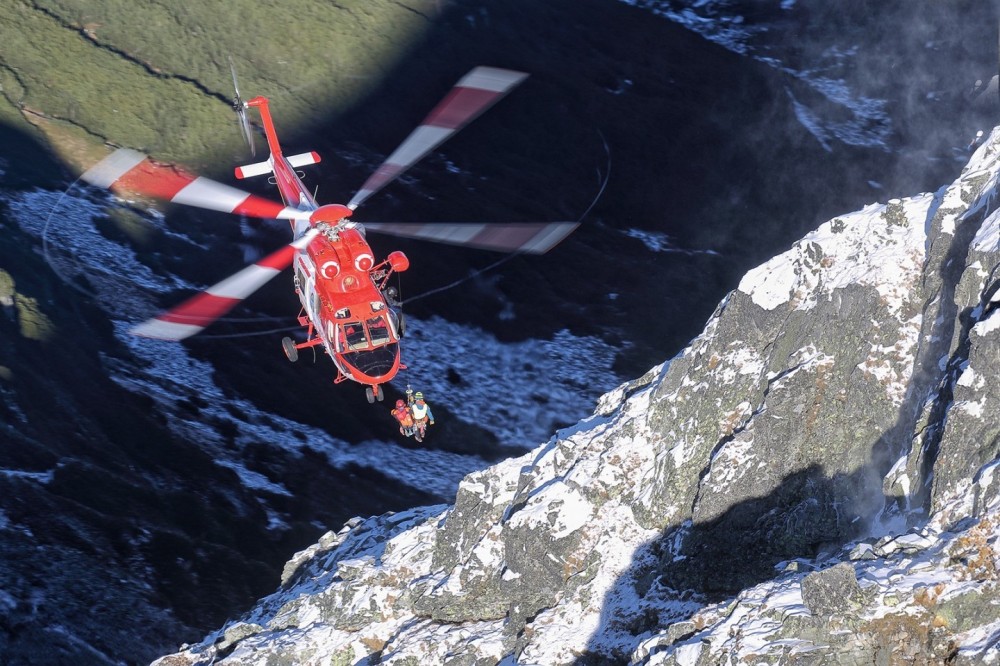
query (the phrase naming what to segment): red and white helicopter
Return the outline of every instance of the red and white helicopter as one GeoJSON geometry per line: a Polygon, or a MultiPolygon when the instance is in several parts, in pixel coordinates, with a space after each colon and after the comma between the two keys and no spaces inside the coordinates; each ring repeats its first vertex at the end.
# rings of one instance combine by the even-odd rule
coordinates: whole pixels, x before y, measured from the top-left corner
{"type": "MultiPolygon", "coordinates": [[[[382,387],[403,368],[399,345],[405,325],[393,290],[388,286],[390,276],[408,269],[409,261],[401,251],[390,252],[384,260],[378,262],[366,239],[366,227],[349,219],[355,208],[508,93],[528,75],[519,72],[479,66],[463,77],[411,135],[382,163],[347,204],[318,204],[297,175],[296,169],[320,162],[318,153],[309,152],[286,157],[281,150],[266,96],[242,102],[233,68],[234,104],[245,136],[253,152],[253,141],[246,110],[257,109],[270,152],[267,160],[235,168],[237,179],[269,174],[285,205],[186,172],[176,166],[159,163],[136,151],[121,148],[91,168],[81,177],[89,183],[121,193],[134,193],[197,207],[266,219],[287,219],[291,224],[293,242],[173,308],[131,329],[132,334],[178,341],[200,332],[283,270],[293,264],[295,289],[302,307],[297,321],[306,329],[306,340],[298,343],[287,337],[281,343],[289,360],[296,361],[300,349],[322,346],[338,368],[335,383],[351,380],[365,385],[368,402],[384,399],[382,387]]],[[[368,230],[401,236],[508,252],[545,253],[568,235],[578,226],[572,222],[468,224],[436,223],[417,224],[389,223],[367,224],[368,230]]]]}

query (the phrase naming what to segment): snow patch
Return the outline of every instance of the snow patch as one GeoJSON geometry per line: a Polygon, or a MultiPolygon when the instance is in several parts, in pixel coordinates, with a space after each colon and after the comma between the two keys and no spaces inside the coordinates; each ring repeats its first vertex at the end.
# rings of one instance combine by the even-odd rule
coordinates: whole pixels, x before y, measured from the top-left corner
{"type": "Polygon", "coordinates": [[[985,337],[1000,328],[1000,310],[994,310],[986,319],[976,323],[971,330],[979,337],[985,337]]]}
{"type": "Polygon", "coordinates": [[[879,292],[891,313],[897,313],[910,294],[921,272],[926,238],[925,223],[935,202],[933,195],[924,194],[904,200],[894,200],[886,205],[872,204],[859,211],[828,221],[796,243],[793,248],[748,272],[739,283],[738,290],[749,295],[755,304],[769,311],[783,305],[800,310],[812,309],[821,297],[828,300],[835,290],[854,284],[871,286],[879,292]],[[857,255],[871,258],[864,262],[855,261],[857,255]]]}
{"type": "Polygon", "coordinates": [[[997,209],[984,220],[971,244],[973,250],[981,252],[995,252],[1000,251],[1000,209],[997,209]]]}

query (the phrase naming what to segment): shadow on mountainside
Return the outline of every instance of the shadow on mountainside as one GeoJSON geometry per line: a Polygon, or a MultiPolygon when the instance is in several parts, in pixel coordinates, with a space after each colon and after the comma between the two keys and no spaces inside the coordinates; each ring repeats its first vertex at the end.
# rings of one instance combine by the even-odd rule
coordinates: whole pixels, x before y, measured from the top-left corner
{"type": "MultiPolygon", "coordinates": [[[[744,589],[775,578],[778,563],[797,559],[810,560],[867,531],[867,520],[853,510],[860,478],[866,483],[876,482],[870,468],[855,474],[828,478],[819,465],[814,465],[785,477],[773,493],[735,505],[713,521],[690,523],[666,531],[661,537],[638,548],[629,567],[604,598],[600,623],[578,665],[623,664],[641,640],[666,631],[669,626],[692,617],[692,608],[729,599],[744,589]],[[628,644],[622,653],[608,653],[609,647],[628,644]]],[[[871,518],[875,511],[869,510],[866,518],[871,518]]]]}
{"type": "MultiPolygon", "coordinates": [[[[245,467],[288,488],[289,494],[254,491],[234,470],[219,465],[205,441],[175,435],[149,395],[122,387],[113,376],[137,361],[115,335],[111,323],[94,299],[86,279],[64,283],[49,264],[39,241],[18,228],[4,202],[0,206],[0,407],[0,661],[11,666],[44,663],[90,663],[99,655],[117,663],[146,663],[213,628],[273,590],[283,564],[294,551],[315,540],[320,524],[337,527],[349,518],[441,501],[360,465],[333,469],[324,456],[288,453],[262,442],[245,450],[245,467]],[[274,529],[273,516],[284,515],[282,528],[274,529]]],[[[3,127],[0,140],[30,156],[21,164],[8,164],[0,183],[7,194],[41,185],[56,188],[66,178],[63,169],[31,136],[3,127]]],[[[228,425],[212,416],[199,420],[207,442],[228,425]]],[[[206,406],[193,387],[182,408],[196,416],[206,406]]],[[[55,215],[51,224],[79,224],[71,214],[55,215]]],[[[41,219],[52,211],[38,210],[41,219]]]]}

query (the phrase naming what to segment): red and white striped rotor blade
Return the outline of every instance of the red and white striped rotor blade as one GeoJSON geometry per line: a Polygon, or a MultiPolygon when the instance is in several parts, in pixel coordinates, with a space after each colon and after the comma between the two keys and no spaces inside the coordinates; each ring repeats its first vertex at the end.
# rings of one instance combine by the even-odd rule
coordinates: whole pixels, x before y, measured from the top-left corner
{"type": "Polygon", "coordinates": [[[299,239],[238,272],[168,311],[133,327],[130,331],[133,335],[169,340],[181,340],[196,334],[224,315],[240,302],[249,296],[290,265],[297,250],[304,248],[319,231],[311,229],[299,239]]]}
{"type": "Polygon", "coordinates": [[[367,223],[363,226],[368,230],[397,236],[506,252],[521,252],[535,254],[543,254],[567,237],[579,225],[575,222],[519,223],[367,223]]]}
{"type": "Polygon", "coordinates": [[[370,196],[396,178],[417,161],[494,104],[527,77],[525,73],[489,67],[477,67],[464,76],[429,115],[368,179],[347,205],[353,210],[370,196]]]}
{"type": "Polygon", "coordinates": [[[302,211],[187,172],[178,166],[156,162],[145,155],[133,150],[123,148],[116,151],[86,171],[80,178],[91,184],[122,194],[135,194],[211,210],[266,219],[308,219],[311,211],[302,211]]]}

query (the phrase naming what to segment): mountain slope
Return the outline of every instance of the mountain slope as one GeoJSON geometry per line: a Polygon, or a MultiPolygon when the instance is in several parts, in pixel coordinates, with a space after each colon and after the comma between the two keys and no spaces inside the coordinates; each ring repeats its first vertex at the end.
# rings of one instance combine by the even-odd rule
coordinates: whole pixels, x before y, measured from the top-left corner
{"type": "Polygon", "coordinates": [[[994,476],[1000,429],[998,395],[990,378],[1000,369],[996,268],[1000,261],[1000,213],[995,213],[1000,157],[1000,130],[994,130],[954,183],[934,193],[893,200],[831,219],[783,254],[749,272],[719,306],[701,334],[673,360],[604,396],[594,416],[559,432],[543,447],[463,479],[454,504],[354,521],[300,554],[286,566],[282,587],[230,628],[156,664],[175,666],[213,657],[217,663],[261,664],[280,659],[306,663],[607,663],[709,664],[730,655],[790,664],[807,652],[816,664],[875,659],[893,646],[932,658],[966,661],[998,657],[996,538],[1000,509],[994,476]]]}
{"type": "MultiPolygon", "coordinates": [[[[920,4],[963,20],[932,40],[907,38],[906,26],[926,22],[910,3],[851,3],[852,12],[809,23],[812,1],[642,3],[681,11],[666,21],[618,0],[330,2],[303,0],[230,13],[168,2],[122,3],[118,0],[13,0],[0,19],[0,313],[0,552],[0,661],[143,661],[224,622],[272,588],[283,560],[348,518],[450,499],[465,472],[523,451],[591,410],[593,398],[686,345],[740,275],[826,217],[886,191],[912,192],[950,179],[959,168],[953,157],[981,125],[961,94],[980,69],[995,69],[976,2],[920,4]],[[246,158],[231,118],[229,55],[235,56],[244,93],[271,95],[288,148],[319,149],[325,161],[308,175],[326,202],[358,183],[468,67],[486,63],[532,72],[525,85],[365,211],[365,219],[574,219],[588,211],[580,232],[543,260],[516,258],[493,273],[476,273],[497,259],[447,248],[402,245],[414,263],[406,277],[413,383],[433,395],[440,424],[421,450],[395,438],[389,417],[345,386],[330,387],[330,366],[286,363],[274,327],[293,324],[297,305],[287,280],[278,280],[231,321],[184,345],[157,344],[126,335],[128,326],[242,265],[247,255],[288,239],[251,224],[170,210],[166,217],[119,206],[80,188],[61,196],[77,167],[91,164],[108,145],[126,145],[229,176],[231,163],[246,158]],[[757,22],[751,52],[720,47],[713,35],[757,22]],[[856,105],[877,112],[860,120],[878,141],[860,146],[849,141],[856,105]],[[787,38],[810,24],[808,54],[787,38]],[[815,94],[816,87],[847,95],[847,106],[815,94]],[[609,174],[603,198],[587,208],[609,174]],[[461,290],[436,291],[464,279],[461,290]],[[498,394],[508,403],[497,419],[498,394]]],[[[795,542],[759,554],[755,570],[717,582],[695,566],[665,568],[676,584],[702,585],[705,602],[765,575],[767,562],[795,542]]],[[[454,612],[492,617],[526,587],[511,575],[487,586],[483,611],[472,601],[454,612]]],[[[658,537],[655,514],[672,491],[648,491],[640,533],[658,537]]],[[[966,448],[947,476],[961,483],[965,469],[991,454],[966,448]]],[[[956,336],[954,373],[966,351],[965,322],[943,337],[945,354],[956,336]]],[[[551,603],[555,572],[515,619],[551,603]]],[[[604,575],[627,571],[633,543],[604,549],[619,559],[604,575]]],[[[937,422],[959,384],[943,391],[923,420],[937,422]]],[[[895,472],[901,488],[923,468],[915,456],[895,472]]],[[[700,517],[722,512],[717,492],[706,491],[700,517]]],[[[939,356],[921,355],[932,388],[939,356]]],[[[691,434],[733,455],[712,432],[691,434]]],[[[949,446],[930,428],[925,449],[949,446]]],[[[975,290],[976,271],[971,270],[958,287],[975,290]]],[[[824,522],[805,543],[831,530],[824,522]]],[[[722,513],[729,526],[746,519],[722,513]]],[[[614,586],[603,578],[590,591],[614,586]]]]}

